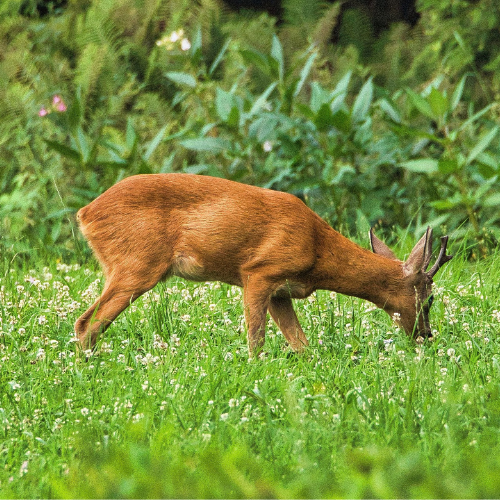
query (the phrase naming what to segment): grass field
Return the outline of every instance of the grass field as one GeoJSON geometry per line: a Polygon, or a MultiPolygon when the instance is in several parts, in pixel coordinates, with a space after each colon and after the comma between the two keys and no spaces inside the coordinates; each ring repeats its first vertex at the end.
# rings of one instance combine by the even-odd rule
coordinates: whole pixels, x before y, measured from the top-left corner
{"type": "Polygon", "coordinates": [[[223,497],[500,497],[500,259],[496,255],[476,264],[468,264],[459,253],[438,275],[431,320],[437,340],[417,346],[392,324],[389,317],[366,302],[324,292],[294,304],[312,347],[300,358],[287,351],[283,337],[272,324],[268,330],[265,358],[248,363],[240,289],[214,283],[201,285],[172,280],[154,289],[128,309],[105,334],[89,361],[75,348],[73,322],[102,290],[102,276],[93,260],[84,267],[34,258],[28,262],[8,253],[0,258],[0,490],[2,498],[223,497]]]}

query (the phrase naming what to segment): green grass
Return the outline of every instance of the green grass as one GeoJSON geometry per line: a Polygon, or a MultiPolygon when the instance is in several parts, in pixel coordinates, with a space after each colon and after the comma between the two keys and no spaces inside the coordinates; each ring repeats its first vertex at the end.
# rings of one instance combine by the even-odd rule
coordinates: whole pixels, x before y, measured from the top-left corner
{"type": "Polygon", "coordinates": [[[500,497],[500,312],[500,260],[497,255],[477,264],[468,264],[458,255],[439,273],[431,321],[437,333],[435,342],[418,346],[391,324],[389,317],[362,301],[320,291],[311,300],[296,301],[296,310],[312,345],[306,355],[298,357],[286,350],[284,340],[273,325],[268,329],[265,358],[248,363],[239,289],[217,284],[194,284],[170,280],[136,302],[109,329],[88,361],[75,349],[73,323],[102,288],[102,276],[91,261],[88,268],[35,259],[25,263],[13,255],[4,255],[0,270],[0,497],[36,498],[189,497],[500,497]]]}

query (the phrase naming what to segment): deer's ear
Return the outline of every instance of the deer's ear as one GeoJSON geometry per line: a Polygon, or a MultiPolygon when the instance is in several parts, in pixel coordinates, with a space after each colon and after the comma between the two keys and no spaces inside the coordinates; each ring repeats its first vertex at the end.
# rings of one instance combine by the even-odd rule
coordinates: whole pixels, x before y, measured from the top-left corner
{"type": "Polygon", "coordinates": [[[398,260],[397,258],[390,248],[384,243],[375,236],[373,228],[370,228],[369,234],[372,251],[376,254],[380,255],[393,260],[398,260]]]}
{"type": "Polygon", "coordinates": [[[428,227],[425,234],[421,238],[415,246],[404,264],[404,271],[406,275],[416,274],[420,272],[425,272],[430,262],[432,251],[432,228],[428,227]]]}

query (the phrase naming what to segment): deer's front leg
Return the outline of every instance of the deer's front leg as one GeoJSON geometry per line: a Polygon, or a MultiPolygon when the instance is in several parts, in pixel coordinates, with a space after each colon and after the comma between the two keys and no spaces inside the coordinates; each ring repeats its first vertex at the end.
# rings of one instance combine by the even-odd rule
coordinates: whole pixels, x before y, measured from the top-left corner
{"type": "Polygon", "coordinates": [[[273,319],[285,337],[292,349],[296,352],[301,352],[309,345],[306,337],[302,329],[292,305],[292,299],[289,297],[281,297],[275,296],[270,298],[269,307],[269,311],[273,319]]]}

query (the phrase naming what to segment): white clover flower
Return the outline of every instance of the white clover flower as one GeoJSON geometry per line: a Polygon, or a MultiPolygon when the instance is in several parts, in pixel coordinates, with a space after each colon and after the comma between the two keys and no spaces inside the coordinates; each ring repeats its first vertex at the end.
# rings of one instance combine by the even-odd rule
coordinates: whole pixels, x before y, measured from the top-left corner
{"type": "Polygon", "coordinates": [[[43,325],[47,323],[46,316],[44,315],[40,315],[38,319],[38,323],[39,325],[43,325]]]}
{"type": "Polygon", "coordinates": [[[20,468],[20,472],[19,473],[20,477],[24,476],[28,471],[28,461],[24,461],[21,466],[20,468]]]}
{"type": "Polygon", "coordinates": [[[84,416],[87,416],[88,415],[90,410],[87,408],[82,408],[81,410],[81,414],[84,416]]]}
{"type": "Polygon", "coordinates": [[[169,37],[169,40],[173,43],[177,42],[184,34],[184,30],[182,29],[180,29],[180,30],[172,32],[169,37]]]}
{"type": "Polygon", "coordinates": [[[229,418],[229,414],[228,413],[224,413],[220,415],[220,419],[221,421],[225,421],[229,418]]]}
{"type": "Polygon", "coordinates": [[[265,141],[262,146],[264,152],[271,152],[273,148],[272,142],[270,141],[265,141]]]}
{"type": "Polygon", "coordinates": [[[186,51],[190,49],[191,48],[191,44],[189,40],[185,38],[181,41],[181,50],[186,51]]]}

